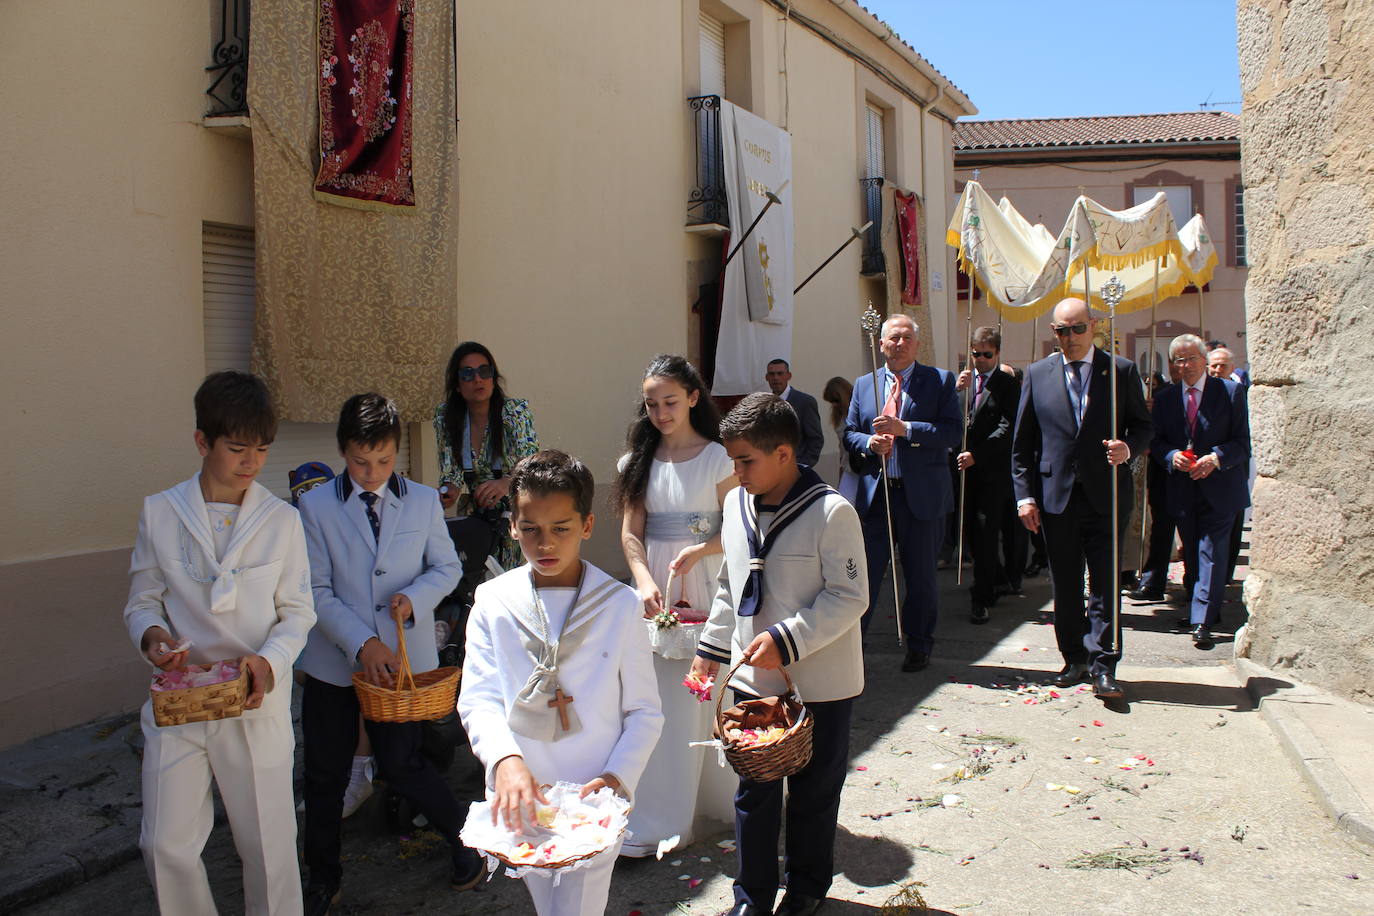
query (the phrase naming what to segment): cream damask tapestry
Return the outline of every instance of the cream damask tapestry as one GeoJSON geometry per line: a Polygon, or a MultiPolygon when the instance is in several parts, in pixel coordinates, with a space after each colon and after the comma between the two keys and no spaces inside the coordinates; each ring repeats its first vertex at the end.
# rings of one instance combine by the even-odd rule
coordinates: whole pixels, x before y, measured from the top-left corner
{"type": "Polygon", "coordinates": [[[405,0],[414,5],[413,110],[414,208],[369,211],[336,206],[316,200],[314,186],[319,165],[317,0],[280,0],[253,6],[248,96],[253,135],[257,288],[252,367],[269,383],[283,420],[335,423],[341,403],[352,394],[375,390],[395,399],[406,421],[427,422],[441,396],[444,364],[454,343],[456,302],[456,208],[454,80],[452,5],[446,0],[405,0]]]}

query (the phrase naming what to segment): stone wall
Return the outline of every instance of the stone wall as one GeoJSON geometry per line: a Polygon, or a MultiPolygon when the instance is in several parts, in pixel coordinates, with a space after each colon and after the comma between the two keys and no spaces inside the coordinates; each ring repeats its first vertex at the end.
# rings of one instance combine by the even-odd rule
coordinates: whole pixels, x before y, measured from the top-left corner
{"type": "Polygon", "coordinates": [[[1239,58],[1243,95],[1242,159],[1250,270],[1246,293],[1253,441],[1257,464],[1250,574],[1244,590],[1251,621],[1237,640],[1236,653],[1358,700],[1374,700],[1374,454],[1369,435],[1374,426],[1374,130],[1374,3],[1369,0],[1239,0],[1237,13],[1239,58]]]}

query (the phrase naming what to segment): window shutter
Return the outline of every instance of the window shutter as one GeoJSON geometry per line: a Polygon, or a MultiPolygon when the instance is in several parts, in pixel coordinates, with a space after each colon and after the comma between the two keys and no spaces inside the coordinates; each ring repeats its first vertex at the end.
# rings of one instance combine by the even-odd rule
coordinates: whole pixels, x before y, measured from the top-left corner
{"type": "Polygon", "coordinates": [[[869,103],[866,109],[866,178],[885,178],[885,163],[883,137],[883,126],[884,114],[882,109],[869,103]]]}
{"type": "Polygon", "coordinates": [[[1243,186],[1237,181],[1234,187],[1234,220],[1232,229],[1234,241],[1234,267],[1248,267],[1247,241],[1244,214],[1243,186]]]}
{"type": "MultiPolygon", "coordinates": [[[[204,224],[203,229],[203,313],[205,369],[207,374],[225,369],[250,370],[254,307],[254,235],[252,230],[204,224]]],[[[290,501],[288,471],[308,461],[321,461],[338,473],[343,471],[343,462],[338,452],[334,423],[300,423],[283,421],[279,425],[278,432],[258,481],[279,497],[290,501]]],[[[409,475],[410,463],[408,426],[404,424],[395,468],[403,475],[409,475]]]]}
{"type": "Polygon", "coordinates": [[[704,13],[699,13],[700,35],[700,94],[725,97],[725,46],[724,23],[704,13]]]}

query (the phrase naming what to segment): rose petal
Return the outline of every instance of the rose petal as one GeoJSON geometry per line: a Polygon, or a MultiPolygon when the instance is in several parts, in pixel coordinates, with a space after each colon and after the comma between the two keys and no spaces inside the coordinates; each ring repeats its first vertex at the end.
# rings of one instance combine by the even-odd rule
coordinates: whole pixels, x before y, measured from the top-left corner
{"type": "Polygon", "coordinates": [[[1099,720],[1093,720],[1092,725],[1096,727],[1103,727],[1104,723],[1099,720]]]}
{"type": "Polygon", "coordinates": [[[867,771],[869,767],[860,765],[854,768],[858,771],[867,771]]]}

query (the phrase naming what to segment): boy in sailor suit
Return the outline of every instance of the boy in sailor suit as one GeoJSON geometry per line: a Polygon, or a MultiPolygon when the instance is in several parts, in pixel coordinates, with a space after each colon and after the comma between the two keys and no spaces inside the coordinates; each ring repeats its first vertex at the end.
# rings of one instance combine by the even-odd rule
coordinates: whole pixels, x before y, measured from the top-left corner
{"type": "MultiPolygon", "coordinates": [[[[760,697],[781,694],[786,688],[778,669],[784,665],[814,720],[813,757],[804,769],[787,780],[785,860],[787,890],[775,914],[796,916],[814,913],[827,895],[834,871],[833,850],[841,792],[847,767],[852,706],[864,685],[860,621],[869,601],[862,529],[854,507],[810,469],[796,465],[794,453],[801,434],[795,412],[774,394],[758,393],[747,396],[722,420],[721,435],[742,485],[725,497],[722,535],[725,557],[710,617],[700,640],[692,671],[699,679],[714,675],[734,658],[746,661],[733,682],[737,693],[760,697]]],[[[730,916],[771,915],[778,886],[777,851],[784,801],[784,783],[741,780],[735,799],[739,869],[730,916]]]]}
{"type": "MultiPolygon", "coordinates": [[[[397,476],[393,469],[400,438],[400,419],[394,402],[376,393],[354,395],[341,408],[336,437],[346,467],[331,484],[315,488],[303,496],[299,505],[307,541],[318,622],[301,657],[305,822],[303,853],[310,877],[305,894],[305,916],[324,916],[339,898],[342,873],[340,856],[343,798],[358,737],[359,705],[352,682],[353,671],[361,669],[371,683],[391,687],[399,668],[396,620],[402,622],[413,674],[438,668],[432,610],[457,584],[462,568],[445,527],[437,491],[397,476]]],[[[471,888],[484,874],[480,857],[458,840],[465,812],[436,768],[421,754],[422,730],[420,722],[365,722],[380,773],[394,791],[411,800],[451,847],[451,886],[459,891],[471,888]]]]}
{"type": "MultiPolygon", "coordinates": [[[[479,586],[466,634],[466,652],[458,709],[474,752],[486,769],[492,811],[514,830],[535,820],[536,803],[545,801],[539,786],[560,781],[583,783],[583,796],[607,786],[630,798],[657,743],[663,722],[648,637],[642,619],[642,603],[634,591],[580,558],[580,547],[592,533],[593,478],[584,463],[561,452],[547,449],[521,460],[511,476],[512,532],[528,563],[479,586]]],[[[556,887],[551,876],[532,873],[523,877],[539,916],[596,916],[605,910],[617,849],[607,849],[586,867],[561,875],[556,887]]]]}
{"type": "Polygon", "coordinates": [[[200,472],[182,484],[145,499],[131,563],[131,586],[124,617],[131,639],[150,662],[164,670],[237,658],[249,669],[250,685],[242,717],[164,727],[156,726],[149,701],[140,714],[145,741],[142,770],[143,816],[140,843],[161,913],[177,916],[216,914],[201,855],[213,825],[210,779],[218,785],[243,867],[244,905],[248,914],[296,914],[301,908],[292,781],[294,739],[290,714],[291,668],[315,620],[305,543],[298,513],[256,482],[278,424],[264,383],[248,373],[225,371],[208,376],[195,394],[196,443],[203,460],[200,472]]]}

